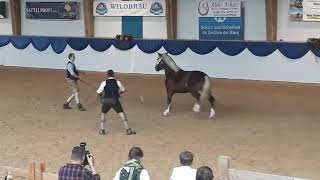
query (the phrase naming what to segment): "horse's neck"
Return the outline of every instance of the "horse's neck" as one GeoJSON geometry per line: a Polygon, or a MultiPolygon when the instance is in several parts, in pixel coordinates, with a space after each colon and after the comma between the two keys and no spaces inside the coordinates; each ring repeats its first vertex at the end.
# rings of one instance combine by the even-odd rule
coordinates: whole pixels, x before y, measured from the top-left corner
{"type": "Polygon", "coordinates": [[[169,68],[165,68],[165,75],[167,76],[171,76],[175,74],[176,72],[173,70],[169,68]]]}
{"type": "Polygon", "coordinates": [[[184,71],[181,69],[179,71],[175,72],[174,70],[170,69],[165,69],[165,72],[166,78],[171,79],[177,79],[178,78],[179,80],[180,75],[183,74],[184,71]]]}

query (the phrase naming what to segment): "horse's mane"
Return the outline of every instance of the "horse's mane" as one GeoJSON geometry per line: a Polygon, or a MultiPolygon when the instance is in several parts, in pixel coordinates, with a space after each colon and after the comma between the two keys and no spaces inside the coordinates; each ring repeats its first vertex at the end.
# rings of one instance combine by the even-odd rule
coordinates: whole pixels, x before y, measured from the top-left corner
{"type": "Polygon", "coordinates": [[[163,56],[162,57],[164,61],[173,71],[177,72],[181,70],[182,69],[178,66],[176,64],[172,58],[166,53],[161,55],[163,56]]]}

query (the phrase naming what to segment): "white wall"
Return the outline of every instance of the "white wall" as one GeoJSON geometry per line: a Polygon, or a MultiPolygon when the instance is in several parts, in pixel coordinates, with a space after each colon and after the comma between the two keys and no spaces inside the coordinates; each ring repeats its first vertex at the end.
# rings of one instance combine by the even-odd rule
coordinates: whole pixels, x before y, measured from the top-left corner
{"type": "MultiPolygon", "coordinates": [[[[95,17],[95,36],[98,37],[103,37],[114,38],[117,34],[121,34],[122,32],[122,18],[120,17],[95,17]]],[[[166,39],[167,37],[166,22],[166,18],[164,17],[143,17],[143,36],[144,38],[161,39],[166,39]]]]}
{"type": "Polygon", "coordinates": [[[247,0],[244,2],[245,12],[245,40],[260,40],[265,41],[266,39],[266,20],[265,15],[266,17],[265,4],[265,0],[247,0]]]}
{"type": "Polygon", "coordinates": [[[121,34],[122,30],[121,21],[121,17],[95,17],[94,28],[96,37],[103,37],[114,38],[117,34],[121,34]]]}
{"type": "Polygon", "coordinates": [[[10,4],[9,0],[3,0],[6,1],[7,13],[7,19],[0,19],[0,34],[3,35],[11,35],[12,33],[12,28],[11,17],[10,4]]]}
{"type": "Polygon", "coordinates": [[[197,4],[195,0],[177,0],[177,38],[180,39],[199,39],[199,24],[197,14],[197,4]]]}
{"type": "Polygon", "coordinates": [[[288,13],[289,11],[288,1],[286,0],[279,0],[278,3],[278,40],[282,39],[285,41],[305,41],[309,38],[313,38],[314,37],[319,38],[320,36],[319,30],[320,28],[320,22],[297,22],[289,21],[288,13]]]}
{"type": "Polygon", "coordinates": [[[166,39],[167,37],[167,30],[166,17],[143,17],[143,37],[145,38],[162,39],[166,39]]]}
{"type": "MultiPolygon", "coordinates": [[[[117,34],[121,34],[122,32],[122,18],[120,17],[95,17],[94,20],[95,37],[103,37],[114,38],[117,34]]],[[[143,17],[143,38],[162,39],[166,39],[167,37],[166,22],[166,18],[164,17],[143,17]]]]}
{"type": "Polygon", "coordinates": [[[49,36],[84,36],[85,34],[84,25],[83,10],[83,6],[82,1],[78,0],[75,0],[81,2],[79,11],[80,19],[78,20],[69,20],[65,21],[59,20],[49,20],[51,21],[43,20],[34,20],[26,19],[25,16],[25,3],[26,1],[31,2],[43,1],[48,1],[55,2],[52,0],[21,0],[21,12],[22,34],[25,35],[49,36]]]}
{"type": "MultiPolygon", "coordinates": [[[[245,40],[266,40],[266,32],[265,28],[266,24],[265,15],[265,0],[247,0],[244,2],[245,10],[245,40]]],[[[178,0],[178,17],[177,30],[179,39],[199,39],[199,25],[197,13],[197,9],[198,5],[196,0],[178,0]]]]}

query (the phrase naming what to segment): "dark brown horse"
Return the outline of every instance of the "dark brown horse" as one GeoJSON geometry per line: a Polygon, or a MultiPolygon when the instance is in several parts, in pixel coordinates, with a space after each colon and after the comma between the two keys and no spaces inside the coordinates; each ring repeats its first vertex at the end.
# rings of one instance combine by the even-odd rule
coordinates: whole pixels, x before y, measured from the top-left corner
{"type": "Polygon", "coordinates": [[[214,118],[215,114],[215,98],[212,96],[209,76],[203,72],[199,71],[185,71],[178,67],[171,57],[166,53],[162,54],[158,53],[157,63],[155,67],[156,71],[164,70],[166,79],[165,78],[165,83],[167,91],[167,107],[163,114],[164,116],[168,116],[170,112],[172,96],[176,93],[190,93],[197,100],[193,107],[193,112],[200,112],[200,106],[206,98],[211,104],[210,114],[209,118],[214,118]]]}

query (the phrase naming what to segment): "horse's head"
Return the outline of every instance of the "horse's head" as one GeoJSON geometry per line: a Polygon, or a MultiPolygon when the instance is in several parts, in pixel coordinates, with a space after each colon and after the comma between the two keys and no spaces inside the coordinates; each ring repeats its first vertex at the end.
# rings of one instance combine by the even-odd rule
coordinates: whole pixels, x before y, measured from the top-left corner
{"type": "Polygon", "coordinates": [[[168,54],[169,53],[158,53],[157,64],[156,62],[155,70],[158,71],[163,70],[167,71],[168,70],[172,71],[177,72],[180,70],[181,70],[176,64],[173,60],[168,54]]]}
{"type": "Polygon", "coordinates": [[[163,54],[158,53],[157,64],[156,62],[155,70],[158,71],[163,70],[164,69],[166,65],[163,59],[163,54]]]}

